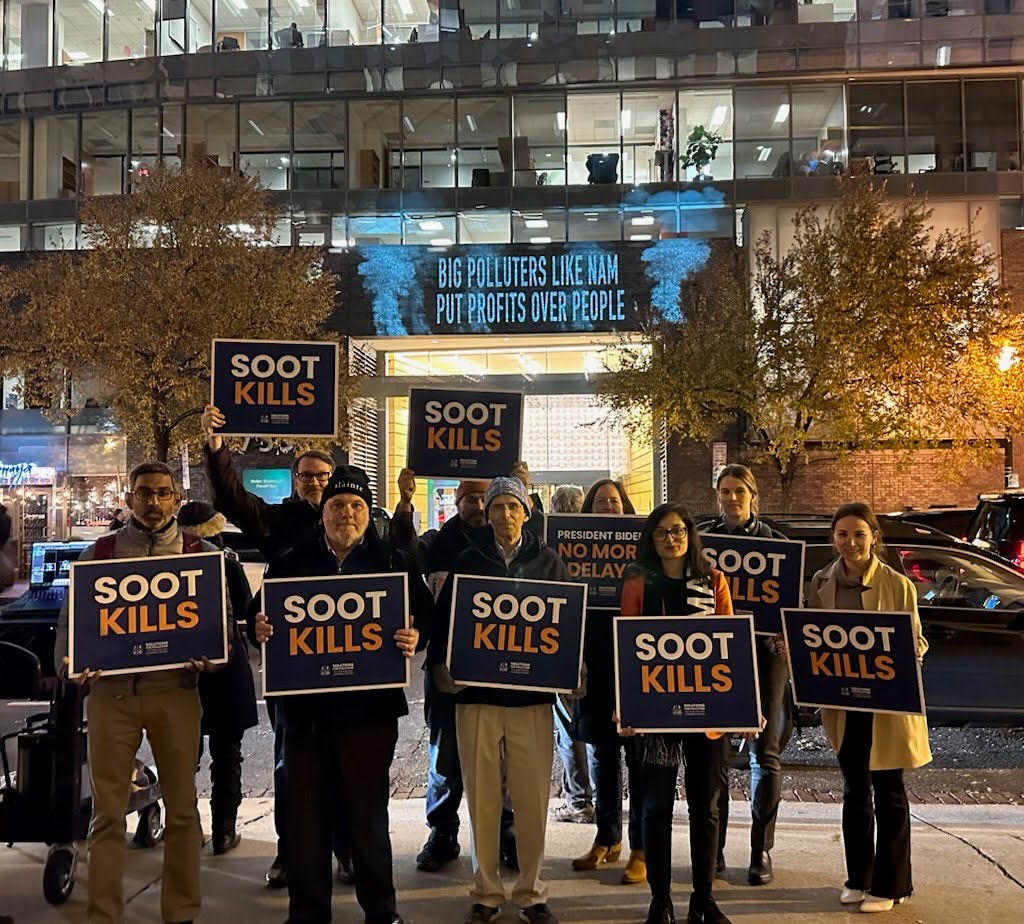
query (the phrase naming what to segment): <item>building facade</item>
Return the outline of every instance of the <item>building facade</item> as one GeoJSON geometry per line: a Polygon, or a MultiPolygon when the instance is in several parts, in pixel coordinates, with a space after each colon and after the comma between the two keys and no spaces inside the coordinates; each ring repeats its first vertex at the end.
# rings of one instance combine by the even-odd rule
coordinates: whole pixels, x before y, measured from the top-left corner
{"type": "MultiPolygon", "coordinates": [[[[743,245],[769,230],[780,248],[788,247],[792,215],[802,204],[836,196],[836,176],[878,175],[893,197],[927,195],[937,230],[968,227],[991,251],[994,265],[1012,279],[1023,226],[1021,155],[1021,66],[1024,61],[1024,0],[484,0],[0,0],[0,251],[39,251],[86,246],[77,217],[82,197],[130,194],[135,180],[155,164],[202,156],[222,169],[259,177],[285,208],[276,243],[324,247],[343,280],[334,324],[352,337],[355,360],[369,377],[354,454],[390,487],[403,460],[407,388],[425,381],[527,391],[525,455],[541,486],[622,475],[643,509],[689,482],[710,486],[710,447],[696,451],[644,446],[602,418],[591,385],[637,308],[657,303],[672,311],[671,265],[688,265],[700,240],[725,237],[743,245]],[[495,271],[474,313],[461,314],[473,284],[454,284],[450,271],[477,261],[495,271]],[[596,267],[585,280],[508,277],[531,254],[545,261],[548,274],[575,264],[596,267]],[[718,136],[713,158],[681,160],[690,143],[718,136]],[[414,293],[382,292],[399,270],[414,280],[414,293]],[[567,311],[545,291],[590,293],[567,311]],[[496,297],[515,289],[522,312],[496,297]]],[[[977,484],[938,495],[910,487],[865,499],[921,504],[952,501],[994,484],[986,471],[977,484]]],[[[420,506],[430,524],[451,513],[453,484],[422,484],[420,506]]],[[[19,410],[11,387],[4,420],[19,410]]]]}

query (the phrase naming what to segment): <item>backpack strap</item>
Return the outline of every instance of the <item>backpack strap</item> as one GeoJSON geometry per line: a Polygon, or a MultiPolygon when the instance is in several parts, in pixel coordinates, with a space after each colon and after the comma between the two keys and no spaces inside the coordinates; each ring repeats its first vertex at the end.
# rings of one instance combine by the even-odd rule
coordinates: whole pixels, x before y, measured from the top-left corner
{"type": "Polygon", "coordinates": [[[106,534],[97,539],[94,545],[93,557],[98,560],[103,559],[110,559],[115,557],[115,545],[116,533],[106,534]]]}

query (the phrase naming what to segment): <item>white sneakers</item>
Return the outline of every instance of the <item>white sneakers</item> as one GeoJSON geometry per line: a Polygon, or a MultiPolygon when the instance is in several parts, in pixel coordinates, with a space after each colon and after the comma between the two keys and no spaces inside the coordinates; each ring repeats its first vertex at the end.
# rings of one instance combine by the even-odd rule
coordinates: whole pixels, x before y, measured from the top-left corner
{"type": "Polygon", "coordinates": [[[844,886],[840,894],[840,902],[845,905],[852,904],[860,904],[859,910],[864,913],[881,913],[890,911],[897,904],[903,903],[905,899],[891,899],[877,897],[863,891],[844,886]]]}

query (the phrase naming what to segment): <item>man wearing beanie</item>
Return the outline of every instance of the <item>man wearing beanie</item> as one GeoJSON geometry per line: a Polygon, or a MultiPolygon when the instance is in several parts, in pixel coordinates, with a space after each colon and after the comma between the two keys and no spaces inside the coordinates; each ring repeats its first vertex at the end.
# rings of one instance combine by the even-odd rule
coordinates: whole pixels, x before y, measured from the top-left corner
{"type": "Polygon", "coordinates": [[[569,581],[567,569],[556,553],[523,528],[531,512],[524,484],[518,478],[497,478],[488,485],[484,500],[488,528],[485,541],[462,552],[455,561],[438,599],[427,661],[433,677],[441,689],[456,694],[456,721],[459,753],[472,830],[474,881],[471,907],[464,924],[489,924],[507,899],[499,870],[499,841],[502,764],[515,813],[519,872],[511,897],[529,924],[558,924],[546,903],[547,886],[539,879],[543,860],[553,746],[553,694],[494,688],[455,686],[445,665],[454,574],[569,581]]]}
{"type": "Polygon", "coordinates": [[[225,577],[230,604],[229,633],[230,646],[229,661],[221,670],[200,674],[199,692],[202,709],[201,735],[209,737],[211,793],[212,847],[214,855],[221,855],[237,847],[241,839],[236,829],[237,813],[242,797],[242,743],[244,731],[259,724],[253,677],[249,664],[248,647],[235,617],[244,618],[250,607],[252,595],[245,573],[234,552],[224,548],[222,532],[227,520],[208,503],[194,501],[182,505],[178,513],[178,523],[183,532],[199,537],[224,550],[225,577]]]}
{"type": "MultiPolygon", "coordinates": [[[[388,814],[389,773],[398,736],[398,718],[409,713],[403,689],[386,689],[286,696],[282,698],[288,811],[285,819],[289,901],[288,924],[327,924],[331,919],[331,837],[336,805],[341,801],[353,833],[352,854],[356,894],[367,924],[402,924],[396,908],[388,814]]],[[[358,467],[339,465],[324,487],[321,502],[322,532],[272,563],[268,578],[405,572],[413,627],[396,631],[392,642],[409,658],[425,643],[433,601],[418,569],[405,554],[389,547],[377,534],[371,520],[373,498],[366,473],[358,467]]],[[[280,616],[255,614],[257,638],[262,642],[271,636],[280,616]]]]}

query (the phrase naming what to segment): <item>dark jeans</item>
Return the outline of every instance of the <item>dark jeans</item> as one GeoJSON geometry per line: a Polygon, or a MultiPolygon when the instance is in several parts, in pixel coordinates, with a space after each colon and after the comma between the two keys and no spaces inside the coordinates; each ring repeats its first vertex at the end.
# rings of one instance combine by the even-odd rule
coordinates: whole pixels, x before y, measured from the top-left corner
{"type": "Polygon", "coordinates": [[[873,732],[873,714],[847,711],[844,734],[838,757],[844,783],[842,825],[847,871],[847,886],[881,898],[899,899],[912,894],[910,816],[902,770],[869,771],[869,763],[873,732]]]}
{"type": "Polygon", "coordinates": [[[619,844],[622,840],[623,751],[625,751],[625,762],[629,791],[629,809],[628,830],[629,846],[631,850],[643,850],[642,813],[642,796],[640,786],[641,769],[636,758],[636,745],[634,741],[618,736],[612,728],[612,733],[596,740],[592,747],[593,766],[592,773],[595,783],[595,810],[597,827],[596,844],[608,847],[619,844]]]}
{"type": "MultiPolygon", "coordinates": [[[[271,723],[274,729],[274,821],[277,838],[277,858],[279,862],[286,863],[287,777],[285,755],[285,726],[283,712],[277,708],[274,698],[267,698],[266,703],[271,723]]],[[[333,851],[338,861],[351,859],[351,847],[349,841],[348,826],[343,803],[339,799],[333,835],[333,851]]]]}
{"type": "MultiPolygon", "coordinates": [[[[684,743],[684,780],[688,810],[693,892],[699,899],[707,899],[712,891],[718,842],[718,799],[721,782],[722,740],[712,740],[700,733],[687,733],[682,735],[684,743]]],[[[678,766],[664,767],[643,763],[641,771],[643,844],[646,852],[647,877],[653,899],[665,899],[671,895],[671,873],[672,817],[678,766]]]]}
{"type": "Polygon", "coordinates": [[[390,924],[396,915],[388,808],[390,787],[389,774],[398,735],[396,718],[361,723],[288,726],[285,744],[287,772],[288,811],[286,819],[289,914],[290,924],[327,924],[331,919],[332,871],[332,844],[337,803],[342,802],[352,830],[360,833],[351,843],[356,896],[368,924],[390,924]]]}
{"type": "Polygon", "coordinates": [[[562,783],[563,797],[566,804],[578,809],[591,805],[594,800],[593,783],[591,777],[586,745],[581,741],[574,740],[570,732],[571,718],[562,702],[556,699],[553,709],[554,713],[555,741],[562,767],[562,783]]]}
{"type": "MultiPolygon", "coordinates": [[[[212,827],[214,835],[233,832],[235,828],[237,813],[242,797],[241,748],[242,740],[241,735],[216,731],[209,734],[212,827]]],[[[204,739],[200,739],[200,761],[203,754],[204,739]]]]}
{"type": "MultiPolygon", "coordinates": [[[[749,742],[750,785],[752,821],[751,834],[751,854],[773,850],[776,823],[781,796],[781,758],[782,742],[788,739],[792,729],[788,662],[786,658],[772,654],[764,637],[758,637],[756,647],[762,713],[768,723],[756,740],[749,742]]],[[[719,801],[719,853],[724,852],[729,816],[729,768],[727,760],[730,750],[727,737],[722,740],[725,751],[722,772],[722,789],[719,801]]]]}

